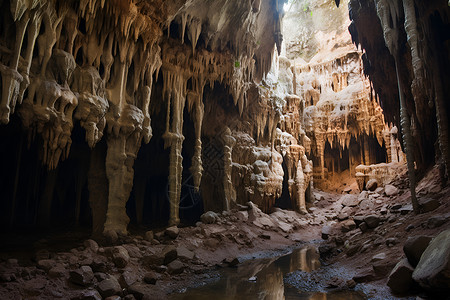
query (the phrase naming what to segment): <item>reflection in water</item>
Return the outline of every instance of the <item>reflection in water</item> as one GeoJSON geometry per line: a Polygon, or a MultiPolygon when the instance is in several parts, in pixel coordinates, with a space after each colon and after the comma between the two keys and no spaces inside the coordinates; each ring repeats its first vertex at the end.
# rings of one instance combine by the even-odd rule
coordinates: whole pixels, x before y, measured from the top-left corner
{"type": "Polygon", "coordinates": [[[173,294],[170,299],[193,299],[197,300],[208,299],[218,300],[225,299],[259,299],[270,300],[293,299],[318,300],[356,300],[365,299],[360,294],[350,291],[331,293],[321,293],[303,292],[291,287],[285,287],[283,280],[285,274],[299,270],[307,272],[313,271],[320,267],[319,255],[314,247],[303,247],[305,248],[295,250],[290,254],[277,258],[256,260],[248,261],[242,264],[236,269],[229,268],[225,269],[219,281],[199,288],[191,289],[183,294],[173,294]],[[247,279],[254,276],[258,277],[256,282],[251,282],[247,279]]]}

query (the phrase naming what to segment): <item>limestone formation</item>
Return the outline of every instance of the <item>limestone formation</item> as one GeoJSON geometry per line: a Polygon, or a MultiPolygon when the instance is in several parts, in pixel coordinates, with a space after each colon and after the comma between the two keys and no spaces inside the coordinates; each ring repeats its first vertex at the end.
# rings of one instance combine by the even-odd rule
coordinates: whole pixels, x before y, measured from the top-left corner
{"type": "Polygon", "coordinates": [[[292,59],[292,66],[287,66],[292,78],[292,93],[304,100],[301,112],[302,131],[296,134],[301,135],[303,144],[314,164],[314,178],[315,186],[325,188],[335,175],[348,169],[354,178],[356,174],[355,168],[359,165],[370,165],[383,162],[403,160],[402,153],[398,146],[396,127],[385,123],[383,113],[371,83],[363,74],[363,53],[355,48],[351,43],[351,36],[347,33],[346,8],[336,9],[333,3],[326,3],[298,1],[292,4],[285,18],[284,26],[287,42],[286,55],[292,59]],[[303,11],[308,4],[311,11],[311,16],[303,11]],[[326,13],[329,17],[325,18],[321,15],[326,13]],[[311,52],[312,48],[317,52],[311,52]]]}
{"type": "MultiPolygon", "coordinates": [[[[29,132],[30,143],[42,140],[42,162],[50,169],[57,169],[62,161],[70,156],[74,128],[79,124],[85,131],[85,140],[92,152],[88,178],[90,199],[95,232],[115,232],[126,235],[129,219],[125,207],[133,188],[134,164],[142,145],[148,143],[153,136],[152,113],[163,114],[165,118],[164,146],[170,150],[170,163],[168,179],[168,193],[170,201],[170,224],[178,224],[183,172],[184,108],[187,108],[195,126],[194,149],[190,170],[196,192],[200,188],[203,173],[202,144],[205,108],[204,88],[207,84],[211,90],[217,85],[225,87],[240,115],[247,107],[249,89],[255,81],[259,82],[270,69],[275,47],[281,48],[281,24],[282,4],[278,0],[264,1],[226,1],[214,0],[205,5],[203,1],[50,1],[11,1],[1,2],[2,14],[0,41],[1,105],[0,103],[1,124],[8,124],[13,113],[17,112],[25,129],[29,132]],[[106,160],[101,159],[105,151],[96,149],[102,140],[106,140],[106,160]]],[[[225,170],[222,181],[225,200],[224,208],[229,209],[236,200],[232,179],[232,154],[234,142],[233,128],[223,132],[223,163],[225,170]]],[[[264,124],[259,124],[259,132],[264,132],[264,124]]],[[[272,132],[277,124],[276,120],[272,125],[272,132]]]]}

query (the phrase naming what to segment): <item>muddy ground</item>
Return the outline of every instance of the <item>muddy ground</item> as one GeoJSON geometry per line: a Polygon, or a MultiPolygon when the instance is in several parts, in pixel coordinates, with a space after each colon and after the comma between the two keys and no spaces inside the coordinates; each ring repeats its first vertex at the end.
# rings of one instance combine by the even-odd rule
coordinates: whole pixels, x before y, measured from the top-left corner
{"type": "Polygon", "coordinates": [[[277,209],[270,215],[264,214],[253,203],[213,217],[212,224],[199,223],[195,226],[151,232],[134,232],[130,235],[96,242],[89,239],[88,232],[53,233],[30,244],[31,237],[26,235],[3,235],[0,257],[0,294],[3,299],[164,299],[174,293],[193,287],[215,281],[223,268],[233,267],[248,259],[281,255],[292,249],[309,243],[316,244],[322,258],[322,268],[310,273],[299,271],[293,272],[285,278],[285,285],[305,290],[324,291],[347,289],[361,290],[371,299],[415,298],[416,294],[426,299],[432,297],[419,289],[412,291],[410,295],[392,295],[386,285],[388,274],[403,255],[402,246],[408,236],[421,235],[433,236],[450,227],[450,187],[440,188],[438,169],[434,168],[418,183],[417,192],[421,199],[437,200],[440,205],[432,211],[417,215],[412,212],[405,170],[401,171],[389,188],[379,188],[374,191],[359,193],[354,182],[342,180],[347,186],[334,186],[331,192],[315,191],[316,201],[309,205],[309,214],[302,215],[292,211],[277,209]],[[360,227],[361,219],[373,214],[376,226],[372,228],[360,227]]]}

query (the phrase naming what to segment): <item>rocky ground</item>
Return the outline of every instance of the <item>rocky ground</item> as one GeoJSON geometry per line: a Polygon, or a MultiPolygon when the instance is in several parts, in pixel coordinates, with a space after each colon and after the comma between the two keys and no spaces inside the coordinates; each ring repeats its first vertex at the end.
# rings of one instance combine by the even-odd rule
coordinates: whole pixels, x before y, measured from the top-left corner
{"type": "MultiPolygon", "coordinates": [[[[312,287],[317,290],[356,289],[364,291],[370,298],[379,299],[394,298],[386,284],[390,271],[404,255],[402,248],[408,237],[425,235],[434,236],[450,227],[450,188],[440,189],[438,171],[434,168],[419,184],[417,190],[426,212],[415,216],[410,205],[405,172],[401,173],[392,185],[360,193],[352,186],[342,189],[344,194],[333,194],[316,191],[316,202],[312,204],[308,216],[278,209],[268,216],[251,203],[221,214],[207,213],[196,226],[144,232],[123,237],[112,236],[107,240],[97,242],[90,239],[83,239],[83,234],[65,234],[64,239],[53,235],[34,243],[32,247],[17,249],[12,246],[3,249],[0,255],[0,295],[6,299],[121,299],[165,299],[168,294],[215,279],[218,269],[239,264],[243,257],[251,258],[253,254],[277,251],[309,242],[320,243],[319,250],[324,262],[324,267],[312,273],[294,272],[288,276],[285,283],[301,288],[312,287]]],[[[411,288],[406,294],[426,297],[422,290],[411,288]]]]}

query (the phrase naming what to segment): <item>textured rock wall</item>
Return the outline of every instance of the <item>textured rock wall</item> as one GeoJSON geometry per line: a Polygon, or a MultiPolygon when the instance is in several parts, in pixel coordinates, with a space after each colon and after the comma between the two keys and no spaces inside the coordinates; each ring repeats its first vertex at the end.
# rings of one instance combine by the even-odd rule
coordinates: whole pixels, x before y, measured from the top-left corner
{"type": "Polygon", "coordinates": [[[349,169],[352,176],[356,174],[355,168],[359,165],[371,165],[376,163],[403,160],[403,154],[398,147],[397,133],[394,125],[385,123],[384,115],[370,81],[363,74],[362,52],[356,49],[352,44],[350,35],[346,29],[350,22],[346,17],[348,1],[344,1],[339,9],[334,3],[322,1],[294,1],[288,4],[288,10],[284,22],[287,43],[284,51],[292,61],[291,71],[293,80],[292,88],[294,93],[304,99],[304,110],[303,115],[304,133],[310,141],[305,141],[303,145],[311,145],[306,149],[314,163],[314,178],[315,186],[325,188],[335,173],[349,169]],[[299,17],[303,23],[295,23],[299,17]],[[292,30],[293,25],[297,30],[292,30]]]}
{"type": "Polygon", "coordinates": [[[352,22],[349,27],[354,42],[365,51],[363,58],[365,74],[369,77],[384,109],[388,121],[392,122],[402,129],[406,124],[400,127],[399,106],[399,90],[405,101],[404,109],[409,119],[409,124],[411,128],[412,142],[411,152],[417,168],[422,171],[430,165],[435,162],[441,165],[441,174],[444,183],[448,175],[450,154],[448,143],[449,139],[448,118],[450,107],[448,99],[450,84],[449,67],[450,63],[449,48],[449,19],[450,7],[446,0],[425,1],[404,0],[364,1],[351,0],[349,5],[350,15],[352,22]],[[396,73],[396,64],[398,71],[398,77],[396,73]]]}
{"type": "MultiPolygon", "coordinates": [[[[78,124],[83,128],[86,142],[92,150],[91,165],[88,178],[90,199],[97,195],[91,202],[95,230],[122,234],[126,233],[129,220],[125,207],[133,187],[134,163],[142,144],[149,142],[153,135],[151,107],[159,107],[158,114],[165,114],[164,146],[170,153],[168,196],[170,204],[170,224],[177,224],[179,220],[178,206],[181,192],[183,167],[184,113],[186,107],[195,127],[194,150],[190,171],[193,176],[194,188],[198,191],[202,178],[202,129],[204,114],[204,86],[222,85],[231,97],[240,114],[246,109],[248,100],[248,91],[252,82],[261,80],[270,69],[274,45],[281,45],[281,1],[208,1],[208,5],[201,1],[20,1],[1,1],[2,17],[0,23],[1,123],[8,124],[14,112],[20,117],[23,128],[29,132],[30,142],[38,136],[43,148],[42,161],[50,170],[57,169],[61,161],[68,157],[71,149],[74,126],[78,124]],[[104,163],[94,155],[97,145],[102,139],[106,140],[107,151],[104,163]],[[105,226],[98,225],[104,217],[103,206],[107,205],[105,226]],[[108,201],[100,206],[96,201],[108,201]],[[107,181],[107,191],[103,188],[107,181]]],[[[231,153],[233,145],[231,134],[228,130],[223,139],[226,174],[223,179],[228,208],[233,194],[231,184],[231,153]]]]}

